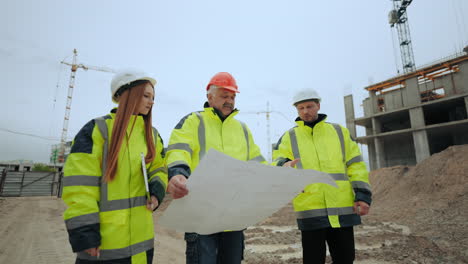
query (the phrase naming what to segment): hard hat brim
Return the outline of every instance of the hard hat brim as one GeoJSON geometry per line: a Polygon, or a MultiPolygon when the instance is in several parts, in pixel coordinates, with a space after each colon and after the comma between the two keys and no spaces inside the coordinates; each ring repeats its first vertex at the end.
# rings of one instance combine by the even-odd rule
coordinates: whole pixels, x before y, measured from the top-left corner
{"type": "Polygon", "coordinates": [[[228,86],[224,86],[220,87],[220,88],[228,90],[236,93],[240,93],[238,89],[236,88],[238,87],[228,86]]]}
{"type": "Polygon", "coordinates": [[[320,98],[308,98],[310,99],[306,99],[298,101],[293,103],[293,105],[295,108],[298,104],[311,101],[318,101],[319,104],[321,100],[320,98]]]}
{"type": "MultiPolygon", "coordinates": [[[[150,77],[142,77],[132,81],[131,83],[141,80],[145,80],[149,81],[152,85],[154,88],[157,82],[154,78],[150,77]]],[[[122,85],[121,85],[114,93],[112,97],[112,101],[117,104],[119,103],[118,97],[116,97],[117,92],[124,86],[130,84],[130,83],[122,85]]],[[[132,88],[130,87],[126,89],[128,89],[132,88]]]]}
{"type": "Polygon", "coordinates": [[[154,88],[154,86],[155,86],[157,82],[154,78],[148,77],[143,77],[138,79],[139,80],[146,80],[150,81],[154,88]]]}

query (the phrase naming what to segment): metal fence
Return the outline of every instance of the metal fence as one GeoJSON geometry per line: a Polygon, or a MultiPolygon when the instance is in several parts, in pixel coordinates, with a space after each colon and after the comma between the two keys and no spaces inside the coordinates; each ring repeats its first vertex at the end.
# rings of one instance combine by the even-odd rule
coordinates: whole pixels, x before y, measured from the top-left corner
{"type": "Polygon", "coordinates": [[[60,180],[60,172],[37,172],[25,171],[21,172],[17,171],[11,171],[3,170],[0,182],[0,196],[56,196],[59,194],[60,180]]]}

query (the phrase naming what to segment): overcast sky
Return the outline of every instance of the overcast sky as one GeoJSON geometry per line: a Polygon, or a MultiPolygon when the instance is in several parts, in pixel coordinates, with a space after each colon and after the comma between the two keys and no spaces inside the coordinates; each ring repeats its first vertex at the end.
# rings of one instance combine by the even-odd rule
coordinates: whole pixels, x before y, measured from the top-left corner
{"type": "MultiPolygon", "coordinates": [[[[321,112],[328,114],[328,121],[345,124],[343,96],[353,92],[357,118],[362,116],[361,102],[368,93],[362,88],[373,82],[378,82],[396,75],[397,67],[401,68],[396,32],[390,29],[387,16],[393,5],[391,0],[364,0],[360,1],[338,0],[319,1],[301,0],[282,1],[268,0],[206,1],[128,1],[106,0],[96,1],[40,0],[5,0],[0,2],[0,99],[0,160],[24,159],[47,163],[52,145],[59,142],[63,123],[68,85],[70,78],[70,67],[59,63],[63,60],[71,62],[73,48],[78,49],[78,64],[116,69],[139,68],[153,74],[157,80],[153,122],[167,143],[172,129],[185,114],[201,109],[205,99],[205,87],[211,77],[219,71],[229,71],[236,78],[241,92],[237,97],[238,118],[248,124],[264,155],[268,155],[268,145],[277,141],[284,131],[292,127],[296,114],[290,99],[298,89],[308,87],[317,89],[323,98],[321,112]],[[273,112],[270,117],[270,143],[265,114],[254,114],[265,110],[268,101],[273,112]]],[[[461,51],[468,42],[468,0],[418,0],[409,5],[408,13],[416,65],[422,65],[461,51]]],[[[68,139],[73,138],[82,126],[92,118],[107,114],[113,106],[110,95],[110,81],[113,75],[105,72],[79,69],[77,73],[69,126],[68,139]]]]}

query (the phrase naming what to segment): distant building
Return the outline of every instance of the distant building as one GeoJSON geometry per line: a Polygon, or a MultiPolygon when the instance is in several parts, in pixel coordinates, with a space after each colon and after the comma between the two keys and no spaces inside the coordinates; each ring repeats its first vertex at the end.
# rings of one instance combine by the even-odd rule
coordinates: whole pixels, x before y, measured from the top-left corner
{"type": "Polygon", "coordinates": [[[72,141],[69,141],[65,143],[65,147],[64,156],[60,155],[60,149],[61,143],[52,145],[51,149],[50,160],[50,164],[63,164],[70,153],[71,149],[72,141]]]}
{"type": "Polygon", "coordinates": [[[32,167],[34,166],[34,162],[31,160],[15,160],[11,161],[0,161],[0,172],[6,169],[9,171],[31,171],[32,167]]]}
{"type": "Polygon", "coordinates": [[[415,71],[394,77],[364,88],[369,92],[369,97],[363,101],[364,117],[355,118],[352,94],[344,97],[346,116],[346,122],[352,136],[356,138],[358,142],[368,146],[370,166],[372,170],[396,165],[414,165],[433,154],[441,151],[452,145],[468,144],[468,55],[464,53],[419,68],[415,71]],[[366,132],[365,136],[356,137],[356,125],[364,127],[366,132]]]}

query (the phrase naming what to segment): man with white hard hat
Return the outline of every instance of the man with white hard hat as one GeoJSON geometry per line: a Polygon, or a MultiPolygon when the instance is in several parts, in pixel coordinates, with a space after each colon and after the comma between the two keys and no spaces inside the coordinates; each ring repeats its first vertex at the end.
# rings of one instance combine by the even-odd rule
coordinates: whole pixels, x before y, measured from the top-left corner
{"type": "Polygon", "coordinates": [[[304,187],[304,191],[293,200],[298,226],[301,231],[303,254],[303,263],[325,263],[327,243],[333,263],[353,263],[355,256],[354,236],[353,227],[361,223],[361,216],[368,214],[372,196],[366,167],[357,144],[351,138],[348,130],[340,125],[326,122],[327,115],[319,114],[321,98],[315,90],[307,89],[297,92],[293,99],[292,104],[296,109],[299,116],[296,120],[297,126],[284,133],[276,145],[273,154],[273,165],[295,167],[299,169],[312,169],[328,173],[335,181],[338,188],[320,183],[310,184],[304,187]]]}

